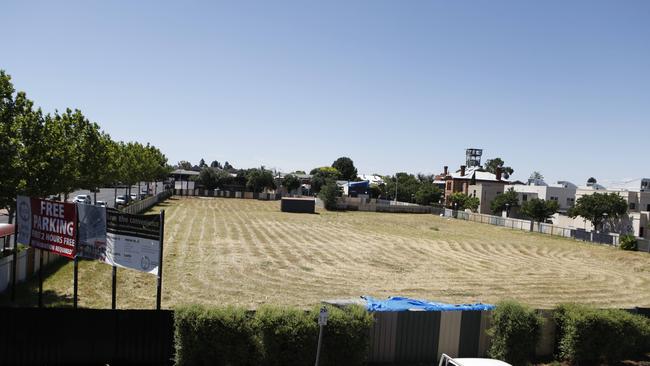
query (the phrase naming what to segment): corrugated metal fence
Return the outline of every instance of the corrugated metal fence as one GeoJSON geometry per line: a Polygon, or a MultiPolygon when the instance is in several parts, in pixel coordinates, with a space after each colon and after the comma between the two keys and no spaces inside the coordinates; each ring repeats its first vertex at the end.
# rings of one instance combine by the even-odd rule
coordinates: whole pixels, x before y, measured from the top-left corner
{"type": "Polygon", "coordinates": [[[168,310],[120,310],[29,308],[2,308],[0,312],[0,365],[64,365],[73,364],[84,365],[93,364],[128,365],[133,364],[156,365],[172,365],[174,352],[173,339],[173,312],[168,310]]]}
{"type": "Polygon", "coordinates": [[[450,311],[430,312],[406,311],[404,312],[380,312],[374,313],[375,323],[371,331],[370,338],[371,342],[368,359],[368,363],[435,363],[443,352],[454,357],[484,357],[487,351],[488,341],[486,330],[489,326],[491,311],[450,311]]]}
{"type": "Polygon", "coordinates": [[[129,205],[121,209],[121,211],[132,214],[137,214],[141,213],[145,211],[168,198],[172,195],[172,190],[166,190],[151,197],[146,198],[142,200],[136,201],[129,205]]]}
{"type": "Polygon", "coordinates": [[[185,196],[215,197],[232,198],[254,199],[263,200],[280,200],[283,196],[278,193],[268,193],[246,192],[241,191],[219,190],[210,190],[197,188],[189,190],[185,189],[174,189],[174,195],[185,196]]]}
{"type": "Polygon", "coordinates": [[[526,220],[489,215],[463,211],[459,211],[448,209],[444,209],[444,216],[469,221],[505,227],[518,230],[536,232],[544,234],[569,238],[603,244],[618,246],[619,242],[619,235],[614,233],[602,233],[590,232],[579,229],[573,229],[561,227],[549,224],[534,222],[526,220]]]}

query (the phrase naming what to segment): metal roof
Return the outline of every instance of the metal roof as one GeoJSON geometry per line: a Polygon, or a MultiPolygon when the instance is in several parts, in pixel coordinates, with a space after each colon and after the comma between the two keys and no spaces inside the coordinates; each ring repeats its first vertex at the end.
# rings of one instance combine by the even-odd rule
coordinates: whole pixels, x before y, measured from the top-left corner
{"type": "Polygon", "coordinates": [[[465,174],[463,176],[459,171],[450,174],[453,179],[474,179],[478,181],[489,181],[509,183],[507,182],[509,181],[503,178],[501,180],[497,180],[495,174],[488,172],[484,171],[479,167],[470,167],[465,170],[465,174]]]}
{"type": "Polygon", "coordinates": [[[172,170],[171,174],[176,175],[199,175],[200,173],[200,172],[189,170],[181,169],[177,169],[173,171],[172,170]]]}

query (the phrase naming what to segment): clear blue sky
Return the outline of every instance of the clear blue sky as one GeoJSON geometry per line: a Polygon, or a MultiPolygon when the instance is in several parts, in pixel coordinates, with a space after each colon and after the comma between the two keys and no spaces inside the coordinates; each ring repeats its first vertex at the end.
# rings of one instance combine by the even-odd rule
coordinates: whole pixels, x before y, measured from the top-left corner
{"type": "Polygon", "coordinates": [[[456,167],[463,163],[465,147],[482,147],[487,158],[499,156],[515,169],[515,178],[526,179],[533,170],[539,170],[551,181],[566,179],[582,184],[591,175],[599,179],[650,176],[650,1],[356,1],[296,2],[98,1],[4,1],[0,11],[0,23],[3,30],[0,67],[12,75],[17,89],[24,90],[46,111],[77,107],[116,139],[149,142],[161,148],[173,164],[180,160],[228,160],[237,167],[265,166],[286,171],[328,165],[339,156],[351,156],[360,172],[392,174],[396,171],[438,173],[444,164],[456,167]]]}

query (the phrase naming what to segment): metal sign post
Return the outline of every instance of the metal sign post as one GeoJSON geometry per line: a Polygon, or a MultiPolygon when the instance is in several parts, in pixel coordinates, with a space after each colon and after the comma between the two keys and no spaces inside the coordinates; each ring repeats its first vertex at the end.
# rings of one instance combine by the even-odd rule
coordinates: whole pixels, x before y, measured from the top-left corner
{"type": "Polygon", "coordinates": [[[16,205],[16,210],[14,222],[15,222],[14,229],[13,255],[12,268],[12,278],[11,301],[15,303],[16,291],[16,286],[17,264],[17,239],[19,231],[18,219],[19,217],[19,204],[16,205]]]}
{"type": "Polygon", "coordinates": [[[164,230],[164,223],[165,211],[161,209],[160,216],[160,232],[159,236],[160,248],[159,254],[158,273],[157,288],[156,309],[160,311],[161,307],[162,280],[163,255],[164,230]]]}
{"type": "Polygon", "coordinates": [[[328,317],[328,311],[326,307],[322,307],[320,310],[318,321],[319,327],[319,333],[316,358],[315,365],[315,366],[319,366],[319,361],[322,342],[322,339],[324,327],[327,323],[328,317]]]}
{"type": "Polygon", "coordinates": [[[117,268],[116,266],[112,266],[112,303],[111,307],[114,311],[116,308],[116,284],[117,286],[116,280],[117,272],[117,268]]]}
{"type": "Polygon", "coordinates": [[[38,307],[41,308],[43,307],[43,273],[42,275],[43,269],[43,256],[45,252],[43,250],[39,249],[38,248],[39,256],[39,269],[38,273],[39,283],[39,292],[38,303],[38,307]]]}
{"type": "MultiPolygon", "coordinates": [[[[79,220],[78,215],[74,215],[77,216],[75,230],[75,244],[74,263],[73,272],[74,270],[73,279],[73,308],[76,309],[78,302],[78,267],[79,255],[78,251],[79,245],[78,246],[79,238],[79,220]]],[[[76,205],[75,208],[76,211],[76,205]]]]}

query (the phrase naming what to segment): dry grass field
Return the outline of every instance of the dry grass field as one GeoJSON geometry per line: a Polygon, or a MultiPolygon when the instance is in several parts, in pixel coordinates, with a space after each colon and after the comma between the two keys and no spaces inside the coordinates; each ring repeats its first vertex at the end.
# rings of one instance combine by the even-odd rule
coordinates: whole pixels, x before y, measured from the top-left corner
{"type": "MultiPolygon", "coordinates": [[[[353,298],[366,294],[378,297],[400,295],[450,302],[496,302],[505,298],[515,299],[539,308],[550,307],[561,302],[578,302],[603,307],[650,306],[650,254],[630,252],[559,238],[427,215],[320,211],[315,215],[280,213],[279,202],[215,198],[175,198],[154,209],[166,209],[163,299],[163,307],[169,308],[181,303],[232,304],[253,308],[265,303],[304,306],[313,305],[324,299],[353,298]]],[[[103,263],[84,261],[80,264],[79,285],[80,307],[110,308],[111,268],[103,263]]],[[[118,273],[118,308],[153,308],[155,303],[155,276],[120,269],[118,273]]],[[[44,283],[48,304],[70,304],[72,292],[72,264],[68,263],[55,270],[44,283]]],[[[36,304],[36,285],[34,281],[19,294],[23,304],[36,304]]]]}

